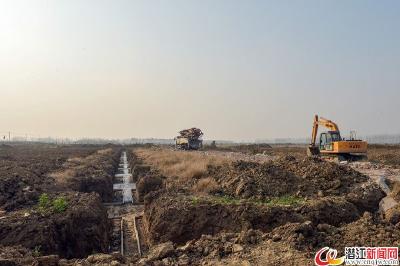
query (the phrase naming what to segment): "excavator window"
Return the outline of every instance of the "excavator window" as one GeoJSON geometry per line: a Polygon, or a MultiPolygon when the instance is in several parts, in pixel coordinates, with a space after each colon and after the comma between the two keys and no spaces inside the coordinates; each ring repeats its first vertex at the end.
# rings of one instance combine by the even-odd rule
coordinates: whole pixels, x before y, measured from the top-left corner
{"type": "Polygon", "coordinates": [[[333,142],[340,141],[341,141],[341,137],[339,133],[337,132],[331,132],[330,134],[333,142]]]}
{"type": "Polygon", "coordinates": [[[327,133],[326,135],[327,141],[326,140],[325,150],[332,150],[332,135],[331,133],[327,133]]]}
{"type": "Polygon", "coordinates": [[[326,134],[327,140],[326,144],[331,144],[332,142],[332,135],[330,134],[326,134]]]}
{"type": "Polygon", "coordinates": [[[325,133],[321,133],[320,138],[320,150],[326,150],[328,151],[333,149],[333,142],[337,141],[338,138],[340,138],[340,134],[339,136],[336,132],[329,132],[325,133]]]}
{"type": "Polygon", "coordinates": [[[325,150],[325,147],[327,143],[327,134],[325,133],[321,133],[320,138],[320,150],[325,150]]]}

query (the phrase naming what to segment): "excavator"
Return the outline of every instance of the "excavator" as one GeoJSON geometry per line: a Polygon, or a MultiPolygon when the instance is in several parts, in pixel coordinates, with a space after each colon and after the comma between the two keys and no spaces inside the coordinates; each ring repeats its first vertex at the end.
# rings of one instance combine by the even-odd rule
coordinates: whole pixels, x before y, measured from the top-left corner
{"type": "Polygon", "coordinates": [[[308,156],[322,156],[326,157],[330,159],[341,161],[355,161],[365,159],[367,156],[367,145],[368,145],[366,141],[356,139],[355,133],[353,132],[351,133],[350,140],[346,140],[343,138],[341,136],[338,125],[334,122],[330,120],[315,115],[313,125],[311,142],[308,147],[307,152],[308,156]],[[329,130],[320,134],[319,143],[317,146],[316,142],[318,131],[319,126],[323,126],[329,130]]]}

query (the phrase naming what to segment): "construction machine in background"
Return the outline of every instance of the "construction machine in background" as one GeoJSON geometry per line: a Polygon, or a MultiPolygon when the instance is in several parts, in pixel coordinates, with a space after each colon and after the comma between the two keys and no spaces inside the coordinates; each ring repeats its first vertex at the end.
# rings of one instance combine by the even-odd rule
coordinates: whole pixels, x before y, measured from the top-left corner
{"type": "Polygon", "coordinates": [[[313,125],[312,133],[311,142],[307,150],[308,156],[322,156],[341,161],[352,161],[365,159],[367,156],[367,147],[368,145],[366,141],[356,139],[354,132],[351,135],[349,140],[342,139],[339,129],[338,125],[334,122],[330,120],[315,115],[313,125]],[[318,146],[316,143],[318,131],[319,126],[323,126],[329,130],[320,134],[319,142],[318,146]]]}
{"type": "Polygon", "coordinates": [[[180,136],[175,137],[175,146],[177,149],[188,150],[197,150],[202,148],[202,141],[201,136],[202,138],[203,133],[200,129],[196,128],[189,128],[191,129],[186,129],[179,132],[180,136]]]}

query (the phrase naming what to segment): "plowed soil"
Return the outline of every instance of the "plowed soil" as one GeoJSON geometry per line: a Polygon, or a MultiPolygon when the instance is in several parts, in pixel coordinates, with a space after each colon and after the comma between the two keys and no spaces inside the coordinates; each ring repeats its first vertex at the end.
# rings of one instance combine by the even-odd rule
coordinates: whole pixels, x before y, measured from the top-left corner
{"type": "Polygon", "coordinates": [[[68,258],[80,258],[96,252],[108,252],[111,225],[107,217],[107,213],[102,203],[112,199],[112,181],[119,154],[120,148],[115,146],[76,145],[64,146],[39,144],[0,145],[0,245],[7,246],[16,246],[21,245],[37,255],[56,254],[61,257],[68,258]],[[51,206],[47,211],[39,208],[39,196],[48,193],[50,202],[60,198],[64,199],[66,203],[66,208],[55,212],[51,206]]]}
{"type": "Polygon", "coordinates": [[[109,231],[110,225],[107,216],[106,209],[101,205],[101,200],[97,194],[75,193],[65,193],[57,195],[64,197],[67,202],[67,207],[65,211],[61,213],[57,213],[51,211],[44,213],[35,208],[31,209],[25,209],[9,213],[0,220],[0,244],[6,246],[21,245],[31,250],[35,250],[41,254],[57,254],[63,257],[69,258],[86,256],[95,252],[107,252],[109,243],[109,231]]]}
{"type": "Polygon", "coordinates": [[[29,205],[35,204],[39,195],[53,185],[54,180],[48,177],[47,174],[61,168],[64,163],[70,158],[77,157],[86,157],[100,148],[93,146],[62,146],[39,144],[33,144],[31,145],[0,145],[0,208],[7,210],[12,210],[29,205]]]}

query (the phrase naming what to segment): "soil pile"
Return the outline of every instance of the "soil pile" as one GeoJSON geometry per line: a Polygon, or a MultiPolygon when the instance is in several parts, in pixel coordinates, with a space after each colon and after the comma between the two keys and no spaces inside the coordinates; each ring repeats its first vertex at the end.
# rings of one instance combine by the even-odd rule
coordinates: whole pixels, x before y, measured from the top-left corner
{"type": "Polygon", "coordinates": [[[0,146],[0,208],[9,211],[35,204],[41,192],[46,191],[48,187],[52,186],[54,182],[46,174],[61,168],[68,158],[79,156],[87,156],[92,153],[97,149],[95,146],[67,146],[26,144],[28,145],[4,145],[0,146]]]}
{"type": "Polygon", "coordinates": [[[125,258],[118,253],[106,254],[100,253],[91,255],[84,259],[63,259],[56,255],[50,255],[44,256],[39,253],[32,251],[21,246],[0,246],[0,265],[9,266],[25,265],[28,266],[36,265],[47,266],[53,266],[57,265],[62,266],[91,265],[128,265],[129,263],[125,258]]]}
{"type": "Polygon", "coordinates": [[[183,243],[191,239],[196,239],[205,234],[213,235],[222,231],[231,232],[238,232],[249,229],[255,229],[268,232],[287,223],[310,221],[316,225],[324,223],[336,226],[351,222],[359,218],[360,212],[355,205],[340,197],[327,197],[320,199],[314,199],[302,202],[288,204],[239,201],[218,197],[195,197],[171,191],[160,190],[155,193],[150,193],[145,199],[145,210],[144,215],[146,235],[149,243],[153,244],[169,241],[176,243],[183,243]]]}
{"type": "MultiPolygon", "coordinates": [[[[220,184],[226,194],[236,197],[243,198],[270,199],[274,197],[279,197],[287,195],[293,195],[310,198],[343,195],[351,192],[356,188],[366,190],[361,185],[369,180],[367,177],[357,172],[346,166],[343,166],[316,158],[308,158],[299,159],[292,156],[286,156],[273,161],[262,163],[241,161],[233,162],[232,164],[218,167],[209,167],[209,175],[214,177],[220,184]]],[[[376,192],[378,196],[381,194],[378,187],[371,184],[367,188],[376,192]]]]}
{"type": "Polygon", "coordinates": [[[63,164],[63,169],[52,173],[49,176],[55,181],[57,186],[56,189],[61,190],[71,190],[83,192],[97,192],[105,202],[111,202],[113,197],[113,192],[112,188],[115,171],[118,165],[121,148],[109,148],[107,149],[99,150],[95,153],[89,156],[82,158],[75,158],[69,160],[63,164]]]}
{"type": "Polygon", "coordinates": [[[235,204],[213,201],[208,198],[199,198],[173,192],[160,191],[150,193],[145,199],[145,210],[144,215],[146,235],[149,243],[153,244],[169,241],[176,243],[183,243],[189,240],[198,238],[203,234],[208,234],[213,235],[223,230],[233,232],[239,232],[242,230],[251,228],[266,231],[288,222],[302,221],[304,219],[302,215],[295,211],[295,206],[271,206],[246,203],[235,204]]]}
{"type": "Polygon", "coordinates": [[[373,217],[370,212],[365,212],[361,218],[353,222],[337,227],[324,223],[316,224],[309,221],[301,223],[290,223],[276,228],[271,232],[266,234],[266,238],[275,241],[280,241],[294,249],[308,253],[309,257],[316,250],[325,246],[333,247],[339,251],[344,252],[345,247],[354,246],[367,246],[374,247],[383,246],[381,247],[398,246],[400,243],[400,224],[394,225],[385,222],[378,217],[373,217]]]}
{"type": "MultiPolygon", "coordinates": [[[[110,222],[107,218],[107,214],[106,210],[103,206],[99,197],[96,193],[70,193],[58,194],[57,197],[63,197],[66,202],[66,208],[56,212],[51,209],[41,210],[38,208],[21,210],[9,213],[0,220],[0,245],[5,245],[10,246],[17,245],[21,245],[31,250],[35,250],[41,254],[57,254],[64,258],[83,257],[96,252],[104,252],[108,251],[110,222]]],[[[56,197],[56,195],[52,195],[51,198],[56,197]]]]}
{"type": "Polygon", "coordinates": [[[232,255],[243,253],[262,241],[263,236],[260,231],[251,229],[237,233],[227,233],[223,232],[214,236],[210,235],[202,235],[199,239],[188,241],[184,246],[177,246],[170,242],[162,243],[153,247],[152,248],[147,256],[138,262],[139,265],[199,265],[203,262],[226,257],[232,255]]]}
{"type": "Polygon", "coordinates": [[[346,246],[360,246],[383,247],[400,246],[400,222],[395,225],[382,220],[378,217],[374,217],[371,213],[366,212],[361,219],[337,229],[337,234],[330,234],[327,238],[327,243],[338,248],[343,251],[346,246]]]}

